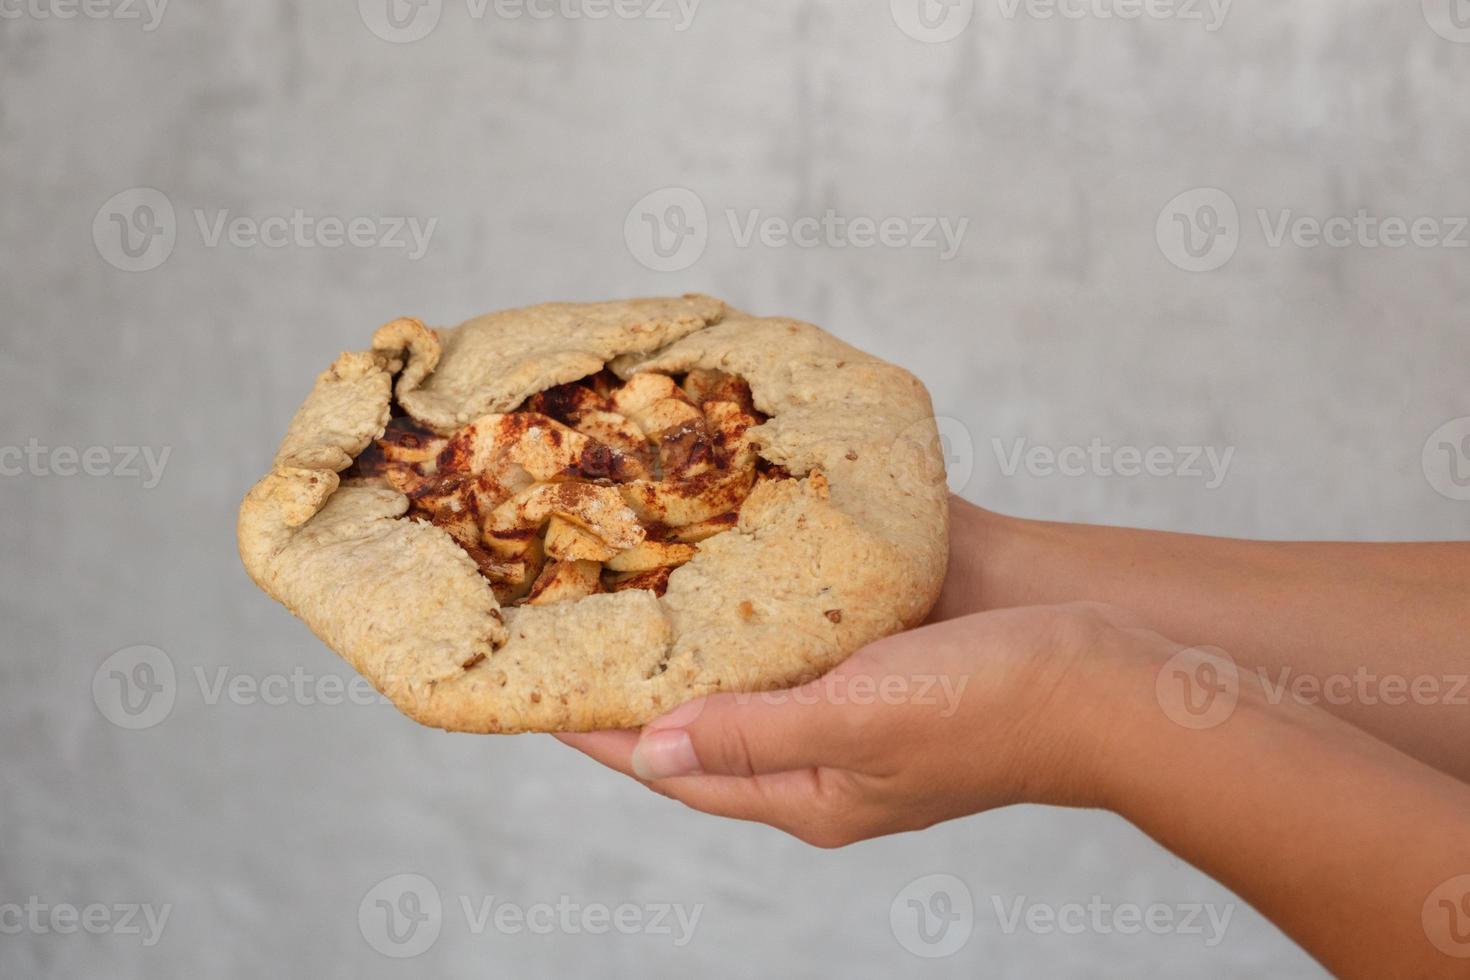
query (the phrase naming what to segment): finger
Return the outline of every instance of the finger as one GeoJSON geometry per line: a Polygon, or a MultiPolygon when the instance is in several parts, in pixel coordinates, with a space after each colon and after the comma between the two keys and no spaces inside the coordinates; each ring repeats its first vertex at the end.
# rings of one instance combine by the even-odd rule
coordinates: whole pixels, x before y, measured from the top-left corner
{"type": "Polygon", "coordinates": [[[810,797],[815,775],[811,770],[783,773],[753,778],[708,775],[666,779],[651,784],[638,778],[632,770],[631,756],[638,737],[634,732],[610,731],[587,733],[557,733],[554,737],[598,762],[633,778],[658,793],[702,812],[727,818],[766,823],[786,830],[781,824],[782,816],[805,810],[805,799],[810,797]]]}
{"type": "Polygon", "coordinates": [[[695,775],[749,776],[828,766],[841,766],[853,757],[852,744],[860,718],[868,709],[834,702],[822,680],[789,691],[758,695],[716,695],[684,706],[647,726],[630,758],[635,773],[640,779],[656,780],[695,775]]]}
{"type": "Polygon", "coordinates": [[[601,731],[586,733],[557,733],[553,736],[559,741],[583,753],[599,763],[632,777],[631,755],[638,740],[638,733],[629,731],[601,731]]]}
{"type": "MultiPolygon", "coordinates": [[[[664,779],[653,783],[638,781],[653,791],[703,813],[726,818],[765,824],[804,840],[814,840],[812,815],[822,810],[816,803],[823,791],[823,779],[837,775],[828,770],[806,769],[752,777],[704,775],[664,779]]],[[[607,766],[637,779],[631,769],[630,757],[637,735],[627,732],[598,732],[583,734],[556,734],[557,739],[607,766]]]]}
{"type": "Polygon", "coordinates": [[[660,792],[694,809],[716,816],[765,824],[811,844],[826,847],[838,846],[863,838],[862,824],[850,806],[834,807],[823,799],[834,791],[826,784],[829,780],[845,778],[843,772],[823,769],[808,769],[750,777],[700,776],[663,780],[657,786],[660,792]]]}
{"type": "Polygon", "coordinates": [[[1143,616],[1130,610],[1109,603],[1094,601],[1073,601],[1059,606],[1056,608],[1074,612],[1091,613],[1101,618],[1109,625],[1119,629],[1132,629],[1141,628],[1146,625],[1143,616]]]}
{"type": "Polygon", "coordinates": [[[809,796],[814,770],[799,770],[754,777],[708,775],[674,778],[660,781],[660,789],[673,798],[693,808],[712,815],[770,823],[782,813],[793,809],[809,796]]]}

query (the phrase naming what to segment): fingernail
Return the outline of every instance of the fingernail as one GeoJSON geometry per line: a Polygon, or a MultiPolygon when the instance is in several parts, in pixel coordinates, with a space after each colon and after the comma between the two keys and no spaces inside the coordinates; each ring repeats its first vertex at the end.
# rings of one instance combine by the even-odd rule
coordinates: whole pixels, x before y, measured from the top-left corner
{"type": "Polygon", "coordinates": [[[633,771],[639,778],[648,781],[700,774],[700,765],[687,730],[665,730],[646,733],[635,747],[631,760],[633,771]]]}

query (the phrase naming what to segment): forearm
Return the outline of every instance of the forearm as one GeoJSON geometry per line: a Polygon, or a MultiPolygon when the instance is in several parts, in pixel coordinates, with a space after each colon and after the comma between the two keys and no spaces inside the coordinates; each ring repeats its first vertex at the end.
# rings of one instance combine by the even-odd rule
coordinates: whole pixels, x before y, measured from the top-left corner
{"type": "Polygon", "coordinates": [[[1172,851],[1233,889],[1342,977],[1463,977],[1467,962],[1448,952],[1470,953],[1470,939],[1460,944],[1449,927],[1470,928],[1464,916],[1429,900],[1434,893],[1455,905],[1470,901],[1470,888],[1446,883],[1470,872],[1470,788],[1412,759],[1314,707],[1268,705],[1246,675],[1236,709],[1221,724],[1201,731],[1180,727],[1159,711],[1155,693],[1156,666],[1134,683],[1106,764],[1104,802],[1172,851]]]}
{"type": "Polygon", "coordinates": [[[1134,530],[1025,521],[1002,517],[958,501],[953,510],[955,537],[952,578],[937,616],[942,618],[990,609],[1076,600],[1103,601],[1134,610],[1154,629],[1185,644],[1216,646],[1268,683],[1272,699],[1311,701],[1415,756],[1463,779],[1470,773],[1470,544],[1376,545],[1254,542],[1134,530]]]}

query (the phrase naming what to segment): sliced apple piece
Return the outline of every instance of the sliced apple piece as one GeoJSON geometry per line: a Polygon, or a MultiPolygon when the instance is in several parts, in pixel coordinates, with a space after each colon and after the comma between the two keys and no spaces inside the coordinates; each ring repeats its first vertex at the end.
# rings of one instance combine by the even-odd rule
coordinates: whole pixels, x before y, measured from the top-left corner
{"type": "Polygon", "coordinates": [[[591,388],[578,383],[572,383],[559,386],[531,396],[522,408],[523,412],[542,414],[574,427],[589,413],[607,411],[610,407],[608,400],[591,388]]]}
{"type": "Polygon", "coordinates": [[[755,481],[754,467],[737,470],[707,472],[687,480],[658,482],[638,481],[619,487],[624,499],[641,521],[677,528],[705,521],[736,508],[742,503],[755,481]]]}
{"type": "Polygon", "coordinates": [[[662,567],[674,567],[687,563],[696,555],[698,550],[694,544],[646,540],[639,545],[621,552],[606,560],[606,569],[616,572],[629,572],[646,571],[662,567]]]}
{"type": "Polygon", "coordinates": [[[657,402],[675,398],[688,399],[670,376],[653,373],[638,373],[629,378],[625,384],[611,395],[612,410],[637,422],[639,414],[650,408],[657,402]]]}
{"type": "Polygon", "coordinates": [[[684,391],[693,402],[703,409],[711,401],[722,401],[735,402],[746,414],[756,415],[752,394],[747,382],[737,376],[711,369],[694,369],[687,374],[683,387],[684,391]]]}
{"type": "Polygon", "coordinates": [[[581,560],[603,562],[613,557],[618,552],[595,535],[564,518],[552,516],[548,523],[545,538],[545,549],[548,554],[559,561],[572,561],[581,560]]]}
{"type": "Polygon", "coordinates": [[[672,430],[696,427],[703,427],[704,418],[700,410],[683,398],[669,398],[657,401],[630,417],[650,439],[657,440],[662,434],[672,430]]]}
{"type": "Polygon", "coordinates": [[[555,561],[546,566],[531,588],[527,601],[528,605],[544,605],[586,597],[602,591],[599,563],[592,561],[555,561]]]}
{"type": "Polygon", "coordinates": [[[533,413],[485,415],[459,431],[449,442],[440,458],[440,468],[446,473],[466,473],[499,475],[511,465],[519,465],[536,481],[550,480],[576,464],[591,443],[587,437],[547,416],[533,413]]]}
{"type": "Polygon", "coordinates": [[[676,541],[691,544],[698,543],[730,530],[737,526],[739,516],[738,511],[731,511],[706,520],[678,528],[671,529],[671,538],[676,541]]]}
{"type": "Polygon", "coordinates": [[[577,431],[622,452],[636,455],[647,451],[648,445],[642,430],[626,417],[614,412],[592,412],[582,417],[575,427],[577,431]]]}
{"type": "Polygon", "coordinates": [[[760,423],[757,418],[747,412],[737,403],[729,401],[710,401],[705,404],[704,409],[708,427],[711,432],[717,457],[727,466],[737,469],[755,465],[759,446],[748,433],[760,423]]]}
{"type": "Polygon", "coordinates": [[[536,485],[498,506],[484,522],[484,535],[487,546],[498,554],[513,557],[521,553],[528,542],[553,515],[567,520],[590,532],[618,551],[635,546],[644,539],[645,533],[633,511],[625,503],[617,488],[577,482],[536,485]]]}
{"type": "Polygon", "coordinates": [[[609,593],[637,589],[652,591],[660,597],[666,593],[673,568],[664,567],[640,572],[614,573],[604,576],[604,586],[609,593]]]}

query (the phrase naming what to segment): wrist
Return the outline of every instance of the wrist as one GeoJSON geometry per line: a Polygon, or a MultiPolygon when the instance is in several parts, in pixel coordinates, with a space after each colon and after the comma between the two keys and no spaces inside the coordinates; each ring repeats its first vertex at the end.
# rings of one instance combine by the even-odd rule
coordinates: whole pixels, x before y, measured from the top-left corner
{"type": "Polygon", "coordinates": [[[1064,755],[1061,768],[1065,781],[1060,799],[1043,801],[1064,805],[1105,809],[1120,813],[1119,804],[1126,796],[1126,780],[1138,767],[1148,765],[1149,748],[1168,735],[1163,726],[1169,724],[1155,696],[1155,675],[1163,659],[1151,640],[1134,632],[1107,627],[1072,654],[1066,685],[1054,699],[1052,740],[1064,755]]]}
{"type": "Polygon", "coordinates": [[[1025,522],[986,510],[957,497],[951,497],[950,511],[951,541],[948,573],[943,595],[932,617],[937,622],[975,613],[1019,605],[1032,604],[1012,601],[1016,594],[1014,574],[1026,566],[1020,552],[1025,540],[1021,527],[1025,522]]]}

